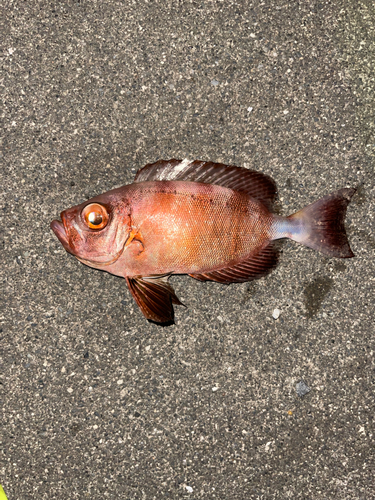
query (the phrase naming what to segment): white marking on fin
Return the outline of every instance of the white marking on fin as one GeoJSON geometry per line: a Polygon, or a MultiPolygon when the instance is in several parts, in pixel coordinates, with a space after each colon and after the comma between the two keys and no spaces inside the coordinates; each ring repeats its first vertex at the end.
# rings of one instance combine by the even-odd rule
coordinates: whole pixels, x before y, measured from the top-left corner
{"type": "Polygon", "coordinates": [[[184,159],[178,164],[165,176],[165,180],[170,180],[175,179],[177,175],[185,169],[191,162],[190,160],[186,159],[184,159]]]}

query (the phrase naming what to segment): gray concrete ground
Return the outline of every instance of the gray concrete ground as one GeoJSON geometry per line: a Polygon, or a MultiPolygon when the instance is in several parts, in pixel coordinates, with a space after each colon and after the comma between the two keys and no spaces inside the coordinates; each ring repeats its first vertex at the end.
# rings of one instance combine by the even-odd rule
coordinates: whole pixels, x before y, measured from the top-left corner
{"type": "Polygon", "coordinates": [[[82,0],[65,2],[4,1],[1,18],[1,255],[0,412],[0,480],[10,500],[43,499],[153,499],[176,498],[207,499],[375,499],[374,468],[374,248],[374,53],[375,10],[371,2],[331,1],[138,1],[131,2],[82,0]],[[60,211],[108,189],[131,182],[137,169],[149,162],[172,157],[211,160],[254,168],[273,176],[279,187],[279,211],[286,215],[339,187],[360,186],[348,211],[347,226],[355,258],[344,261],[328,258],[291,242],[285,243],[279,267],[267,279],[233,286],[198,282],[185,276],[171,279],[178,295],[188,308],[176,307],[176,325],[166,328],[147,323],[136,307],[122,279],[87,268],[66,253],[48,227],[60,211]]]}

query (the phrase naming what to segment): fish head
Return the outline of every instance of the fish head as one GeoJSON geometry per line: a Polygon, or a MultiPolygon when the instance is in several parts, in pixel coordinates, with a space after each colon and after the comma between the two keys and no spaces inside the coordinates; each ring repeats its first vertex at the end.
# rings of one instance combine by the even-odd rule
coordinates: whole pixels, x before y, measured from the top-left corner
{"type": "Polygon", "coordinates": [[[67,252],[74,256],[83,263],[91,267],[104,270],[119,259],[122,253],[131,228],[130,209],[130,204],[123,192],[124,188],[120,188],[91,199],[81,204],[65,210],[60,214],[61,220],[53,220],[49,225],[67,252]]]}

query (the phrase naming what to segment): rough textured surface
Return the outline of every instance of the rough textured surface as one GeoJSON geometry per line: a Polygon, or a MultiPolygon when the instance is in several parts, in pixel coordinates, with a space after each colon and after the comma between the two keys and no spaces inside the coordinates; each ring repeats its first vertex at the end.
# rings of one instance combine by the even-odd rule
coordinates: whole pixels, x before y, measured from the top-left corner
{"type": "Polygon", "coordinates": [[[374,499],[374,279],[375,275],[374,166],[374,8],[371,2],[296,2],[276,1],[128,2],[84,0],[58,3],[9,1],[2,10],[1,89],[1,265],[0,402],[0,481],[10,499],[62,499],[259,498],[374,499]],[[178,295],[188,308],[177,307],[176,326],[163,328],[147,323],[137,309],[121,279],[89,269],[68,256],[49,229],[49,223],[63,209],[110,188],[130,182],[138,168],[151,161],[171,157],[209,160],[252,167],[272,176],[278,184],[280,213],[287,214],[339,187],[361,186],[348,211],[347,225],[355,259],[344,261],[329,259],[291,242],[284,245],[280,266],[269,277],[253,283],[232,286],[198,282],[184,276],[172,279],[178,295]],[[300,398],[296,388],[300,380],[312,390],[300,398]]]}

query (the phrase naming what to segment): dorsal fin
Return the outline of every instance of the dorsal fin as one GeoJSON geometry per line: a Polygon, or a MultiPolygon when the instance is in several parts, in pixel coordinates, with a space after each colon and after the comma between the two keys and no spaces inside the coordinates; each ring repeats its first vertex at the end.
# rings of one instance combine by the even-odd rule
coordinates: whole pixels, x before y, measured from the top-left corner
{"type": "Polygon", "coordinates": [[[192,162],[188,160],[180,160],[172,159],[170,160],[160,160],[156,162],[145,166],[137,172],[134,182],[153,181],[180,180],[218,185],[232,189],[236,191],[245,192],[251,197],[260,201],[270,209],[275,198],[277,190],[274,181],[266,175],[255,171],[231,165],[196,160],[192,162]]]}
{"type": "Polygon", "coordinates": [[[245,282],[260,278],[270,273],[276,266],[278,261],[279,252],[272,241],[264,248],[254,255],[234,266],[220,269],[211,272],[200,274],[190,274],[190,276],[201,281],[214,281],[222,283],[238,283],[245,282]]]}

